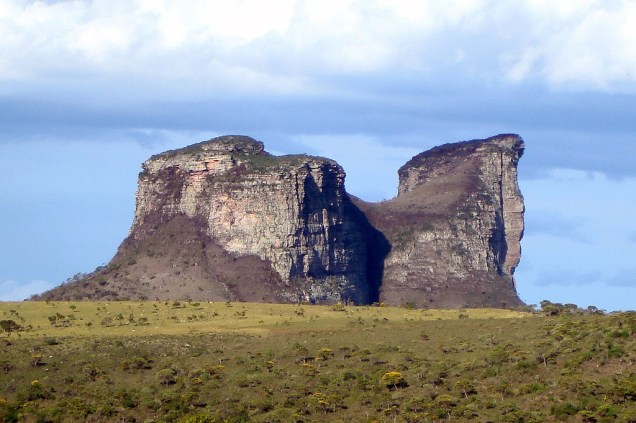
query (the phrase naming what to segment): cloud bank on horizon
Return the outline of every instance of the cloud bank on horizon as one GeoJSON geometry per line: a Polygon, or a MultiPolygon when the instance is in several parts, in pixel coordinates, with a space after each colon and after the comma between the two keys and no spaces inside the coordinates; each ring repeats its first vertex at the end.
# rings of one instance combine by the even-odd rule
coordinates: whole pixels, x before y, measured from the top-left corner
{"type": "Polygon", "coordinates": [[[414,154],[441,143],[484,137],[504,132],[520,133],[528,148],[521,164],[521,187],[528,207],[523,259],[516,278],[522,299],[532,304],[547,299],[611,309],[636,308],[636,272],[630,261],[636,251],[636,227],[631,223],[636,187],[634,112],[636,106],[636,3],[630,1],[575,0],[502,2],[490,0],[423,1],[376,0],[364,1],[185,1],[137,0],[48,1],[0,0],[0,164],[7,175],[22,175],[0,180],[1,256],[9,258],[0,267],[0,299],[19,299],[47,285],[51,287],[78,271],[88,271],[109,259],[131,222],[138,164],[151,154],[227,133],[244,133],[265,141],[269,150],[284,153],[304,151],[336,158],[348,171],[348,190],[366,199],[378,200],[395,195],[396,169],[414,154]]]}
{"type": "MultiPolygon", "coordinates": [[[[0,75],[4,80],[40,82],[49,86],[52,81],[103,78],[176,82],[179,89],[171,95],[196,98],[206,94],[205,89],[224,92],[233,96],[238,92],[297,96],[307,94],[346,96],[362,87],[344,88],[335,77],[369,75],[387,72],[394,74],[438,77],[437,73],[447,70],[475,80],[494,79],[515,83],[533,80],[546,83],[552,88],[579,91],[598,90],[608,92],[633,91],[636,74],[636,47],[631,41],[636,38],[636,4],[630,1],[567,0],[557,2],[542,0],[512,2],[451,0],[446,2],[401,0],[341,1],[305,1],[279,0],[269,3],[251,0],[238,2],[189,0],[177,2],[141,0],[46,1],[2,0],[0,12],[3,60],[0,66],[0,75]]],[[[168,97],[164,91],[158,93],[146,92],[147,96],[168,97]]]]}

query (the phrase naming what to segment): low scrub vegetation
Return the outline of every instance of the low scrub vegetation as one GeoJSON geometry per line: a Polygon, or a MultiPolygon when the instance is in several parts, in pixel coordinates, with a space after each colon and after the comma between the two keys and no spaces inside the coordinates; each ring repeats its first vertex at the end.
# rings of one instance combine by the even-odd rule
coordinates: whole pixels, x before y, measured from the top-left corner
{"type": "Polygon", "coordinates": [[[546,304],[542,313],[521,313],[504,310],[415,310],[408,308],[181,302],[98,302],[0,303],[0,421],[239,422],[303,422],[348,421],[406,422],[455,421],[532,422],[557,421],[598,422],[636,422],[636,312],[608,314],[576,312],[569,307],[546,304]]]}

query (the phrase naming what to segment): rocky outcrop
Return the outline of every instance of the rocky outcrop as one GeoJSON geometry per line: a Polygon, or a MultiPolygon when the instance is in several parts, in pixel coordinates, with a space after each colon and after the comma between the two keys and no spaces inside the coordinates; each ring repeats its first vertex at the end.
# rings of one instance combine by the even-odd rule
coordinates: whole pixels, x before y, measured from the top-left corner
{"type": "Polygon", "coordinates": [[[336,162],[323,158],[300,155],[275,157],[265,152],[262,143],[245,136],[225,136],[178,150],[170,151],[154,156],[145,162],[139,177],[135,215],[128,242],[120,250],[116,259],[131,256],[130,244],[140,245],[173,219],[183,217],[200,222],[202,233],[224,251],[237,257],[255,257],[268,264],[280,278],[276,295],[283,301],[339,301],[368,302],[370,294],[366,277],[366,246],[362,227],[352,218],[351,205],[344,189],[345,172],[336,162]]]}
{"type": "Polygon", "coordinates": [[[525,144],[517,135],[501,135],[493,138],[445,145],[416,156],[399,170],[400,183],[397,198],[379,203],[366,203],[347,194],[344,187],[345,173],[335,161],[306,155],[274,156],[266,152],[262,143],[245,136],[226,136],[150,157],[139,176],[135,216],[129,235],[111,263],[82,279],[44,294],[40,298],[182,298],[224,300],[296,302],[326,302],[347,301],[361,304],[382,301],[390,304],[443,307],[482,306],[512,306],[520,304],[515,289],[513,275],[520,258],[520,240],[523,233],[523,201],[517,185],[517,165],[525,144]]]}
{"type": "Polygon", "coordinates": [[[376,204],[359,203],[373,224],[388,237],[392,247],[390,254],[386,257],[380,299],[391,304],[412,303],[417,306],[512,306],[521,304],[516,292],[513,275],[520,259],[520,241],[523,234],[524,203],[517,182],[517,164],[524,151],[524,141],[517,135],[502,135],[486,139],[445,145],[417,155],[400,169],[398,196],[393,200],[376,204]]]}

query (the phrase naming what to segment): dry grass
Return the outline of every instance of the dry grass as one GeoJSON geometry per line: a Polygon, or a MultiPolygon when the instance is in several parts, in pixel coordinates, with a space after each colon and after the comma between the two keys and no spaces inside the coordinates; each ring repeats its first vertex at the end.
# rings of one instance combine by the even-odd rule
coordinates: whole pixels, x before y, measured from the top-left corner
{"type": "Polygon", "coordinates": [[[503,310],[412,310],[404,308],[185,302],[165,302],[49,302],[0,303],[0,319],[24,326],[21,332],[5,323],[10,332],[0,332],[0,421],[85,422],[135,421],[152,422],[313,422],[336,421],[423,422],[444,420],[468,422],[554,422],[558,421],[597,422],[636,422],[636,314],[540,316],[503,310]]]}
{"type": "Polygon", "coordinates": [[[300,332],[310,330],[336,330],[345,328],[352,320],[405,322],[441,320],[455,320],[466,317],[472,319],[500,319],[529,317],[529,313],[499,309],[423,310],[414,310],[398,307],[294,305],[283,304],[168,301],[164,302],[143,301],[85,302],[52,302],[0,302],[0,316],[4,319],[12,318],[24,326],[30,325],[33,329],[19,333],[22,338],[34,338],[48,336],[121,336],[172,335],[194,333],[239,332],[247,333],[300,332]],[[53,326],[48,318],[59,314],[71,322],[69,326],[53,326]]]}

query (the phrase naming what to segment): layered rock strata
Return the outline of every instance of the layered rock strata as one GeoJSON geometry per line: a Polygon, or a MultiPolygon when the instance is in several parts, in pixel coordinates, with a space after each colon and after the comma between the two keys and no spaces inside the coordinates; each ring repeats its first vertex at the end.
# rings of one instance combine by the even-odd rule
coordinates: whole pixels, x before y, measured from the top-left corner
{"type": "Polygon", "coordinates": [[[517,295],[513,275],[521,254],[520,241],[523,235],[524,202],[517,183],[517,164],[524,151],[524,142],[519,136],[508,134],[485,139],[444,145],[418,155],[400,168],[398,196],[392,200],[376,204],[358,203],[372,222],[390,241],[392,249],[386,258],[380,296],[381,300],[391,304],[411,303],[418,307],[427,306],[461,307],[466,306],[515,306],[521,304],[517,295]]]}
{"type": "Polygon", "coordinates": [[[226,136],[180,150],[160,154],[145,162],[139,180],[136,212],[130,235],[137,241],[147,236],[146,218],[158,213],[159,224],[180,215],[201,219],[205,233],[226,251],[239,256],[255,256],[269,263],[282,280],[286,288],[282,296],[290,301],[344,301],[367,302],[369,296],[365,272],[366,267],[365,246],[360,227],[350,216],[348,198],[344,188],[345,173],[337,163],[327,159],[302,155],[276,157],[265,152],[262,143],[243,136],[226,136]]]}
{"type": "Polygon", "coordinates": [[[274,156],[265,152],[263,144],[246,136],[226,136],[151,157],[143,165],[139,178],[135,215],[129,235],[110,264],[83,278],[44,294],[38,298],[102,298],[199,299],[286,302],[350,302],[363,304],[380,301],[395,305],[411,304],[419,307],[512,306],[521,304],[516,294],[513,275],[520,258],[520,240],[523,234],[523,200],[517,184],[517,165],[525,147],[521,138],[510,134],[485,139],[445,145],[415,156],[399,170],[398,197],[381,203],[366,203],[347,194],[344,187],[345,173],[333,160],[303,155],[274,156]]]}

